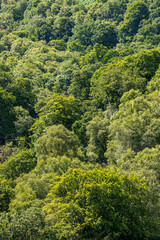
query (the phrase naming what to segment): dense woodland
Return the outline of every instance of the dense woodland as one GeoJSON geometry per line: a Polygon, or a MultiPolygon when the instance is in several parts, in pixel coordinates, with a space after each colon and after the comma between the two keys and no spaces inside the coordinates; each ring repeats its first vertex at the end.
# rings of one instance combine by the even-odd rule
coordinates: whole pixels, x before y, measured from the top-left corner
{"type": "Polygon", "coordinates": [[[24,0],[0,0],[0,240],[160,240],[160,235],[160,123],[160,0],[24,0]]]}

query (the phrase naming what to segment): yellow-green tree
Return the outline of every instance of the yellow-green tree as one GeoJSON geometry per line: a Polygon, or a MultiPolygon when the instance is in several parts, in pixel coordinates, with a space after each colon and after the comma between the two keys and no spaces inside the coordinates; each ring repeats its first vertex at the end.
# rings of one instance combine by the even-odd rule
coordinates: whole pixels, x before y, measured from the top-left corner
{"type": "Polygon", "coordinates": [[[148,202],[146,186],[143,178],[138,177],[124,173],[121,170],[108,168],[104,169],[100,168],[87,171],[83,170],[71,170],[68,174],[64,174],[58,181],[53,182],[48,198],[48,202],[44,209],[47,215],[48,224],[51,218],[50,228],[56,235],[58,239],[91,239],[98,240],[107,238],[112,240],[119,239],[131,239],[138,240],[147,238],[148,219],[147,214],[147,204],[148,202]]]}

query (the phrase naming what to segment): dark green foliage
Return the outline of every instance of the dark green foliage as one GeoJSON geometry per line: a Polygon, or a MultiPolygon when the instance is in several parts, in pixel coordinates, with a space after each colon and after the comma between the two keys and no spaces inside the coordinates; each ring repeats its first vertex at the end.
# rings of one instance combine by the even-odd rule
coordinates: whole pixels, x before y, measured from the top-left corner
{"type": "Polygon", "coordinates": [[[72,36],[72,29],[74,26],[74,22],[71,17],[67,17],[63,16],[65,17],[57,17],[55,20],[53,27],[53,38],[56,39],[65,39],[63,40],[68,41],[68,38],[72,36]]]}
{"type": "Polygon", "coordinates": [[[124,17],[124,21],[121,26],[120,34],[123,40],[127,40],[127,37],[131,37],[132,36],[137,32],[139,25],[142,20],[143,19],[147,19],[149,16],[149,12],[148,7],[146,3],[140,0],[139,0],[128,3],[126,13],[125,11],[124,17]],[[125,38],[126,36],[126,39],[125,38]]]}
{"type": "Polygon", "coordinates": [[[54,92],[56,93],[60,93],[65,94],[63,93],[67,94],[69,86],[70,86],[71,82],[71,81],[73,77],[74,71],[75,73],[77,69],[79,69],[77,62],[71,59],[69,59],[67,60],[62,62],[58,69],[57,70],[55,80],[52,84],[50,81],[50,85],[49,88],[51,88],[51,85],[54,92]]]}
{"type": "Polygon", "coordinates": [[[49,42],[53,37],[53,31],[51,27],[45,23],[41,25],[41,26],[36,29],[36,35],[39,41],[40,40],[46,40],[46,42],[49,42]]]}
{"type": "Polygon", "coordinates": [[[33,107],[36,101],[36,95],[33,91],[33,89],[31,85],[31,81],[29,79],[25,78],[17,78],[14,82],[11,87],[13,93],[16,98],[16,104],[17,106],[21,106],[26,109],[30,111],[31,112],[33,112],[33,107]]]}
{"type": "Polygon", "coordinates": [[[24,16],[24,13],[27,7],[27,0],[20,0],[22,1],[18,1],[16,7],[14,8],[13,15],[15,21],[20,20],[22,20],[24,16]]]}
{"type": "MultiPolygon", "coordinates": [[[[8,86],[11,82],[11,76],[9,71],[10,71],[9,67],[7,66],[6,65],[4,61],[1,61],[0,64],[0,87],[4,88],[2,89],[7,89],[8,86]]],[[[3,50],[5,50],[4,48],[3,50]]],[[[2,47],[3,49],[3,46],[2,47]]],[[[4,47],[5,49],[5,46],[4,47]]]]}
{"type": "Polygon", "coordinates": [[[75,134],[77,135],[80,142],[82,146],[86,147],[88,143],[88,140],[86,134],[86,127],[89,120],[91,120],[92,116],[85,116],[81,119],[74,122],[76,123],[73,123],[72,128],[75,134]]]}
{"type": "Polygon", "coordinates": [[[11,180],[8,180],[0,176],[0,212],[8,211],[8,209],[11,198],[13,198],[14,194],[12,187],[13,187],[13,184],[11,180]]]}
{"type": "Polygon", "coordinates": [[[82,24],[78,25],[77,24],[73,30],[73,33],[72,40],[74,40],[81,43],[83,45],[88,46],[92,44],[91,37],[93,36],[94,26],[95,28],[94,23],[94,21],[90,20],[91,21],[85,22],[82,24]]]}
{"type": "Polygon", "coordinates": [[[71,83],[68,89],[68,93],[72,95],[76,98],[82,100],[87,100],[89,98],[90,88],[90,80],[96,68],[98,68],[98,66],[94,65],[86,65],[88,66],[84,66],[83,68],[73,72],[72,77],[71,83]]]}
{"type": "Polygon", "coordinates": [[[118,42],[117,37],[117,33],[113,24],[109,22],[103,22],[99,24],[96,24],[95,28],[94,29],[93,35],[91,39],[93,45],[97,43],[102,44],[107,47],[114,47],[118,42]]]}
{"type": "Polygon", "coordinates": [[[10,93],[4,90],[0,87],[0,144],[3,144],[6,140],[11,139],[12,139],[15,133],[15,124],[14,126],[15,115],[13,107],[13,105],[15,101],[15,97],[10,93]]]}
{"type": "Polygon", "coordinates": [[[108,22],[97,23],[97,24],[93,21],[89,20],[91,21],[85,22],[83,24],[75,26],[74,30],[73,31],[74,35],[73,35],[72,39],[75,40],[83,45],[85,45],[87,46],[96,44],[97,43],[105,45],[103,46],[111,47],[115,46],[118,41],[117,38],[117,34],[114,26],[112,23],[108,22]]]}
{"type": "Polygon", "coordinates": [[[86,134],[89,140],[89,142],[87,148],[87,156],[89,160],[90,161],[94,163],[98,162],[99,163],[104,164],[102,163],[106,163],[106,159],[104,156],[104,154],[106,150],[106,144],[108,137],[108,127],[109,123],[108,119],[103,119],[99,117],[96,117],[89,121],[87,126],[86,129],[86,134]]]}

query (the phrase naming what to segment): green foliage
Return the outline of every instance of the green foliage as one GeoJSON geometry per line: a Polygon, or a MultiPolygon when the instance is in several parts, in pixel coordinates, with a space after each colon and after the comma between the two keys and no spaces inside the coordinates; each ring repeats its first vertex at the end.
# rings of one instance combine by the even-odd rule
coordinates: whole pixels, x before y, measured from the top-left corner
{"type": "Polygon", "coordinates": [[[159,92],[160,88],[160,79],[159,81],[160,77],[160,67],[159,67],[156,72],[154,76],[152,77],[151,81],[148,82],[147,87],[147,91],[150,93],[156,91],[154,90],[158,90],[159,92]]]}
{"type": "Polygon", "coordinates": [[[31,208],[23,211],[19,214],[16,213],[11,215],[7,213],[0,214],[0,238],[3,240],[17,239],[18,240],[25,240],[32,239],[30,240],[38,239],[42,239],[41,237],[42,231],[44,227],[44,215],[41,213],[40,208],[33,207],[31,208]]]}
{"type": "Polygon", "coordinates": [[[25,78],[17,78],[14,82],[11,87],[12,87],[12,91],[14,95],[15,97],[16,95],[16,105],[21,106],[26,109],[30,111],[33,111],[33,107],[36,101],[36,96],[31,85],[31,81],[29,79],[25,78]]]}
{"type": "Polygon", "coordinates": [[[35,41],[36,40],[34,36],[30,34],[30,32],[26,30],[20,30],[18,31],[14,31],[14,34],[19,36],[21,38],[27,38],[33,41],[35,41]]]}
{"type": "Polygon", "coordinates": [[[113,24],[109,22],[95,23],[95,22],[91,20],[89,21],[84,21],[84,23],[80,25],[76,25],[74,29],[73,28],[73,33],[74,33],[71,39],[75,40],[83,45],[87,46],[96,44],[97,43],[105,45],[103,46],[111,47],[115,46],[117,42],[117,34],[115,28],[113,24]]]}
{"type": "Polygon", "coordinates": [[[8,158],[9,157],[12,155],[16,154],[18,150],[18,148],[12,144],[14,143],[12,142],[8,143],[5,143],[7,144],[1,146],[0,149],[0,161],[1,163],[5,162],[8,158]]]}
{"type": "Polygon", "coordinates": [[[27,137],[29,133],[30,132],[28,132],[32,124],[33,120],[31,116],[30,117],[29,112],[21,107],[16,106],[14,110],[15,110],[16,120],[14,123],[15,123],[16,132],[18,137],[26,136],[27,137]]]}
{"type": "MultiPolygon", "coordinates": [[[[152,203],[150,206],[150,211],[152,215],[156,219],[160,218],[159,217],[159,208],[160,210],[159,199],[160,173],[159,168],[160,170],[160,160],[159,162],[160,156],[159,157],[160,150],[160,146],[156,145],[155,147],[151,148],[146,148],[142,151],[136,154],[133,150],[129,149],[121,155],[120,159],[117,161],[117,165],[130,172],[141,173],[143,173],[147,181],[147,184],[149,188],[149,192],[148,195],[151,200],[152,198],[152,203]]],[[[160,232],[157,228],[158,231],[152,232],[150,233],[154,236],[153,239],[158,239],[158,237],[160,233],[160,232]]]]}
{"type": "Polygon", "coordinates": [[[112,49],[108,50],[108,52],[104,55],[103,59],[103,63],[106,63],[113,60],[114,62],[114,58],[119,57],[119,55],[118,51],[114,49],[112,49]]]}
{"type": "Polygon", "coordinates": [[[92,4],[96,2],[95,0],[80,0],[80,3],[82,3],[86,5],[88,5],[92,4]]]}
{"type": "MultiPolygon", "coordinates": [[[[149,196],[152,198],[154,197],[156,200],[157,201],[159,193],[160,175],[160,160],[159,162],[160,157],[160,153],[159,148],[160,150],[160,145],[156,145],[155,147],[151,148],[146,148],[142,151],[136,154],[135,153],[135,152],[129,149],[125,152],[117,162],[117,165],[122,167],[122,168],[127,170],[129,171],[142,172],[146,178],[151,189],[150,190],[152,193],[153,194],[149,196]]],[[[158,211],[157,214],[158,216],[158,211]]]]}
{"type": "Polygon", "coordinates": [[[123,15],[126,9],[126,3],[128,3],[128,0],[107,0],[109,1],[103,0],[98,2],[103,2],[103,4],[97,9],[99,10],[97,18],[100,19],[104,20],[115,21],[117,23],[121,22],[123,19],[123,15]]]}
{"type": "Polygon", "coordinates": [[[71,129],[72,124],[79,118],[81,114],[80,103],[73,97],[66,97],[62,95],[58,94],[54,94],[48,99],[47,104],[43,107],[41,109],[39,114],[39,118],[34,124],[32,128],[34,133],[34,137],[36,138],[42,134],[45,128],[45,127],[50,126],[54,124],[62,124],[66,127],[70,129],[71,129]]]}
{"type": "Polygon", "coordinates": [[[10,202],[9,209],[11,213],[19,213],[32,207],[39,207],[44,203],[38,199],[37,200],[36,191],[33,190],[32,187],[29,186],[23,183],[18,183],[15,188],[14,191],[15,195],[14,199],[10,202]]]}
{"type": "Polygon", "coordinates": [[[83,118],[74,122],[74,125],[73,123],[72,128],[74,132],[77,136],[82,146],[86,147],[88,143],[88,139],[86,135],[86,128],[88,121],[92,119],[92,116],[89,112],[90,116],[83,116],[83,118]]]}
{"type": "MultiPolygon", "coordinates": [[[[87,64],[89,65],[84,66],[82,69],[76,70],[73,72],[72,77],[71,83],[68,89],[68,93],[71,95],[73,95],[76,99],[83,100],[87,100],[89,98],[90,88],[90,80],[93,75],[94,71],[99,67],[99,64],[91,65],[87,64]]],[[[81,61],[82,63],[83,59],[83,57],[81,61]]]]}
{"type": "Polygon", "coordinates": [[[93,45],[97,43],[102,44],[107,47],[112,47],[116,45],[116,43],[118,43],[117,37],[117,33],[114,26],[111,22],[103,22],[99,24],[96,24],[95,28],[94,29],[93,35],[91,39],[93,45]]]}
{"type": "Polygon", "coordinates": [[[0,167],[0,171],[1,175],[2,175],[9,179],[10,178],[14,179],[18,177],[23,173],[27,173],[36,166],[36,160],[34,156],[34,152],[33,154],[31,150],[23,150],[13,156],[9,157],[8,160],[3,163],[0,167]]]}
{"type": "Polygon", "coordinates": [[[104,46],[102,44],[96,43],[90,51],[89,47],[86,51],[86,54],[80,58],[79,63],[81,68],[77,70],[74,70],[72,74],[72,77],[69,88],[68,89],[68,93],[72,95],[76,98],[82,100],[86,100],[89,98],[90,88],[90,80],[94,73],[96,69],[97,69],[101,66],[101,62],[103,62],[104,57],[108,49],[104,46]]]}
{"type": "Polygon", "coordinates": [[[144,21],[141,28],[140,27],[133,39],[133,44],[134,44],[136,48],[152,48],[156,46],[158,46],[160,37],[159,32],[156,27],[155,25],[149,23],[144,21]]]}
{"type": "Polygon", "coordinates": [[[160,4],[158,0],[100,0],[96,1],[90,0],[0,0],[0,155],[0,175],[1,179],[0,190],[0,212],[0,239],[5,240],[9,239],[60,240],[81,239],[100,240],[109,239],[118,240],[135,239],[160,240],[160,234],[156,229],[159,210],[159,164],[160,122],[159,118],[160,62],[160,4]],[[106,169],[87,171],[100,166],[106,167],[106,163],[111,165],[115,164],[121,167],[126,171],[138,174],[143,173],[149,188],[148,195],[150,202],[142,201],[144,190],[140,182],[134,184],[135,178],[123,173],[123,171],[106,169]],[[112,188],[105,188],[106,181],[101,181],[104,175],[109,176],[109,172],[117,175],[117,180],[108,182],[112,188]],[[150,218],[154,226],[148,225],[145,214],[139,213],[139,208],[144,209],[149,207],[150,218]],[[74,169],[70,173],[69,168],[84,169],[75,171],[79,178],[78,189],[74,187],[74,169]],[[64,198],[56,192],[57,186],[65,186],[64,198]],[[54,180],[54,195],[52,191],[46,199],[52,177],[54,180]],[[46,212],[45,219],[41,208],[47,204],[46,208],[50,213],[46,212]],[[126,199],[134,199],[135,195],[137,200],[134,204],[126,199]],[[121,181],[124,175],[129,180],[121,181]],[[34,155],[35,151],[37,156],[37,163],[34,155]],[[125,185],[125,181],[129,181],[129,185],[125,185]],[[130,187],[133,182],[132,194],[130,187]]]}
{"type": "Polygon", "coordinates": [[[46,159],[49,157],[54,157],[61,156],[65,155],[70,157],[74,157],[78,156],[78,150],[79,144],[78,139],[74,133],[65,128],[63,125],[51,125],[53,126],[48,127],[42,136],[35,142],[35,146],[36,152],[38,159],[46,159]]]}
{"type": "Polygon", "coordinates": [[[98,107],[102,107],[105,110],[106,105],[109,103],[115,103],[119,104],[119,101],[123,94],[131,89],[138,89],[143,93],[146,89],[146,81],[151,79],[154,75],[158,67],[160,59],[158,50],[145,50],[131,56],[129,55],[119,62],[111,63],[105,67],[98,69],[94,74],[91,80],[91,87],[92,85],[91,91],[92,99],[97,103],[98,107]]]}
{"type": "Polygon", "coordinates": [[[81,43],[76,41],[73,41],[68,44],[68,48],[71,52],[72,51],[84,52],[85,48],[81,43]]]}
{"type": "Polygon", "coordinates": [[[124,21],[121,26],[120,35],[121,33],[122,38],[129,36],[133,36],[137,31],[140,23],[143,19],[147,19],[149,16],[149,12],[148,7],[146,3],[140,0],[138,0],[130,3],[128,3],[126,13],[125,11],[124,17],[124,21]]]}
{"type": "Polygon", "coordinates": [[[15,97],[10,93],[4,90],[0,87],[0,144],[4,143],[7,139],[12,139],[15,133],[15,127],[14,123],[15,117],[13,105],[15,101],[15,97]]]}
{"type": "Polygon", "coordinates": [[[11,82],[11,76],[9,72],[10,70],[3,60],[2,62],[1,60],[0,65],[0,87],[1,87],[6,90],[8,86],[11,82]]]}
{"type": "Polygon", "coordinates": [[[19,213],[23,211],[32,207],[38,207],[40,208],[45,205],[45,199],[50,189],[51,179],[54,177],[60,176],[64,173],[68,172],[69,167],[70,168],[93,169],[94,166],[91,164],[87,164],[83,162],[76,158],[72,158],[72,159],[65,156],[50,157],[48,156],[46,160],[39,160],[36,167],[30,172],[31,173],[21,175],[20,177],[15,180],[16,184],[16,186],[14,190],[14,197],[11,201],[9,206],[10,212],[14,213],[18,212],[19,213]]]}
{"type": "Polygon", "coordinates": [[[80,65],[83,66],[91,64],[95,64],[95,63],[103,61],[105,54],[107,54],[108,50],[107,47],[104,46],[104,45],[97,43],[92,47],[94,48],[90,51],[87,51],[84,57],[83,55],[80,60],[80,65]]]}
{"type": "Polygon", "coordinates": [[[108,136],[108,129],[109,121],[105,119],[103,119],[99,117],[96,117],[89,121],[87,126],[86,129],[86,134],[89,139],[89,143],[87,147],[87,156],[89,160],[90,161],[94,163],[97,162],[101,163],[101,164],[106,162],[106,157],[105,159],[104,154],[106,150],[106,144],[108,136]]]}
{"type": "MultiPolygon", "coordinates": [[[[62,174],[67,173],[70,168],[75,169],[83,169],[87,170],[89,169],[93,169],[95,165],[91,164],[93,163],[88,163],[80,161],[78,158],[70,158],[64,155],[62,156],[52,157],[48,157],[46,161],[42,160],[39,160],[36,167],[35,168],[32,172],[44,180],[45,184],[44,184],[46,187],[43,187],[44,190],[47,187],[49,191],[50,180],[52,177],[53,179],[53,175],[61,176],[62,174]],[[49,182],[45,181],[45,176],[47,180],[48,178],[49,180],[49,182]]],[[[39,186],[39,181],[37,184],[37,190],[38,188],[40,193],[42,190],[39,186]]],[[[33,180],[34,182],[36,178],[34,174],[33,176],[33,180]]],[[[27,184],[30,182],[28,178],[27,180],[27,184]]],[[[31,175],[30,173],[29,177],[30,179],[30,175],[31,175]]]]}
{"type": "Polygon", "coordinates": [[[112,118],[112,121],[109,128],[110,136],[110,140],[111,140],[108,144],[106,157],[108,157],[109,161],[113,163],[115,161],[119,158],[124,151],[130,148],[136,152],[140,151],[147,147],[153,147],[159,144],[160,139],[159,124],[160,124],[159,119],[159,96],[160,92],[156,91],[146,96],[146,97],[138,92],[132,90],[125,94],[122,98],[122,102],[119,107],[119,111],[114,114],[112,118]]]}
{"type": "Polygon", "coordinates": [[[47,44],[50,46],[52,46],[56,48],[57,50],[64,51],[66,50],[67,46],[66,42],[63,40],[52,40],[47,44]]]}
{"type": "Polygon", "coordinates": [[[64,17],[57,17],[55,20],[53,27],[53,31],[54,37],[52,38],[57,39],[65,39],[63,40],[68,41],[68,38],[72,36],[73,32],[72,34],[72,29],[74,26],[74,22],[72,18],[70,17],[62,16],[64,17]]]}
{"type": "Polygon", "coordinates": [[[71,83],[71,81],[73,77],[74,71],[75,71],[79,68],[76,61],[73,60],[75,59],[68,59],[64,61],[63,61],[57,69],[55,78],[53,82],[48,82],[50,83],[46,85],[50,88],[52,87],[53,92],[57,93],[66,94],[67,96],[68,89],[71,83]]]}
{"type": "Polygon", "coordinates": [[[93,36],[94,26],[95,28],[94,23],[94,21],[92,20],[87,21],[89,22],[85,22],[82,24],[78,24],[74,27],[73,31],[73,35],[71,39],[71,40],[76,41],[83,45],[88,46],[92,44],[91,37],[93,36]]]}
{"type": "Polygon", "coordinates": [[[0,175],[0,212],[7,211],[8,211],[8,209],[11,198],[13,198],[14,194],[13,195],[13,190],[12,188],[13,184],[11,180],[6,180],[8,179],[2,178],[0,175]]]}
{"type": "Polygon", "coordinates": [[[18,55],[22,55],[20,56],[24,55],[24,54],[26,51],[33,43],[31,40],[25,38],[25,37],[23,38],[18,38],[13,41],[11,45],[11,52],[13,52],[18,55]]]}
{"type": "Polygon", "coordinates": [[[44,40],[48,43],[53,37],[53,29],[48,24],[44,22],[44,23],[42,22],[38,28],[37,26],[36,32],[35,34],[39,41],[40,40],[44,40]]]}
{"type": "Polygon", "coordinates": [[[147,229],[148,225],[147,220],[147,203],[149,200],[147,197],[147,193],[144,180],[134,176],[124,173],[120,170],[107,168],[105,169],[96,169],[88,171],[80,170],[71,170],[68,174],[61,177],[58,182],[53,182],[50,192],[48,196],[49,203],[44,208],[45,213],[46,211],[48,222],[53,232],[57,235],[58,239],[102,239],[107,236],[111,239],[145,239],[147,236],[147,229]]]}

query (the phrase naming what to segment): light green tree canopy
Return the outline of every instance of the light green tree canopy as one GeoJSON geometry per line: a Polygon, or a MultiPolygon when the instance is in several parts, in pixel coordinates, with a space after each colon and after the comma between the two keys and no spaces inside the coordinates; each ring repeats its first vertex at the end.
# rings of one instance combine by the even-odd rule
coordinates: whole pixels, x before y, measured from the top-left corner
{"type": "Polygon", "coordinates": [[[147,95],[143,95],[138,91],[130,90],[129,92],[124,94],[122,98],[122,102],[119,106],[119,110],[113,115],[112,120],[109,129],[110,136],[110,140],[107,147],[106,157],[108,157],[109,162],[113,162],[117,160],[121,155],[121,154],[129,148],[137,152],[142,150],[147,147],[151,148],[155,146],[160,143],[160,133],[159,128],[160,130],[159,110],[160,92],[156,91],[152,93],[147,95]]]}
{"type": "Polygon", "coordinates": [[[80,153],[79,146],[79,142],[77,137],[74,133],[70,131],[62,125],[53,125],[47,128],[46,127],[46,131],[35,143],[35,148],[38,159],[46,159],[49,157],[54,157],[61,156],[65,155],[69,157],[75,157],[79,155],[80,153]]]}
{"type": "Polygon", "coordinates": [[[100,168],[87,171],[83,170],[71,170],[68,174],[64,174],[58,181],[53,182],[48,198],[49,203],[43,208],[47,215],[46,219],[52,230],[57,235],[58,239],[105,239],[106,235],[110,239],[144,239],[147,233],[147,202],[148,202],[146,186],[143,178],[137,177],[122,172],[121,170],[108,168],[104,169],[100,168]]]}

